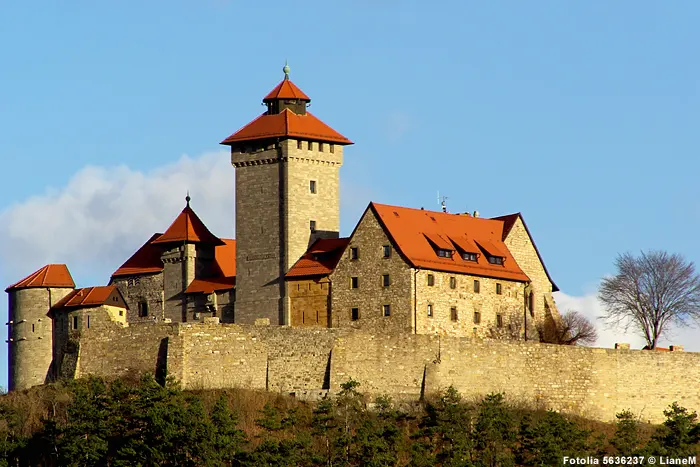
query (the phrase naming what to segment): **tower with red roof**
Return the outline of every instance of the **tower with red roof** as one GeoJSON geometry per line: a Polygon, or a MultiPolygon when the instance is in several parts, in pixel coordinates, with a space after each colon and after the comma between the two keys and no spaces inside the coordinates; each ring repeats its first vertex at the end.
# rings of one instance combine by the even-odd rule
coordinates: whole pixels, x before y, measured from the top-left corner
{"type": "Polygon", "coordinates": [[[224,140],[221,144],[231,146],[231,163],[235,167],[236,197],[236,323],[251,323],[260,318],[268,318],[271,324],[289,324],[289,301],[284,279],[286,273],[317,238],[338,238],[340,221],[339,206],[339,170],[343,161],[343,147],[353,143],[306,110],[311,99],[289,79],[289,67],[284,65],[284,79],[262,99],[267,111],[224,140]]]}
{"type": "Polygon", "coordinates": [[[44,383],[52,379],[52,364],[54,353],[52,320],[47,314],[51,307],[73,291],[75,284],[65,264],[49,264],[7,288],[6,291],[9,296],[8,344],[9,370],[9,391],[21,390],[44,383]]]}

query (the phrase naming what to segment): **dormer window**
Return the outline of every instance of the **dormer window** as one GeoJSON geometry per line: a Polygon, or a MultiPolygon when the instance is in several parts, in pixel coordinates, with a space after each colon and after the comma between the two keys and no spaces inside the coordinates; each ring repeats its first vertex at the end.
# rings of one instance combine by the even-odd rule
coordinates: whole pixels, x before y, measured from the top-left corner
{"type": "Polygon", "coordinates": [[[499,265],[503,265],[504,259],[503,257],[499,256],[488,256],[488,262],[491,264],[499,265]]]}
{"type": "Polygon", "coordinates": [[[442,249],[438,249],[437,253],[439,257],[448,258],[452,258],[452,253],[454,253],[450,250],[442,249]]]}
{"type": "Polygon", "coordinates": [[[477,254],[475,253],[468,253],[466,252],[462,254],[462,256],[463,260],[468,261],[477,262],[477,254]]]}

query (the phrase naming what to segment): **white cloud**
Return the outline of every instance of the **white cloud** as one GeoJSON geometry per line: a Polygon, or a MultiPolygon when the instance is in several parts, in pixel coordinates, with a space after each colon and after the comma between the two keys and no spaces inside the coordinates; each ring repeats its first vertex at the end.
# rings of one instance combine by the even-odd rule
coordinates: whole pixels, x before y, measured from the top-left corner
{"type": "MultiPolygon", "coordinates": [[[[562,314],[569,310],[575,310],[581,312],[595,324],[598,331],[598,339],[594,347],[614,348],[615,343],[629,343],[633,349],[641,349],[646,344],[643,338],[633,333],[631,329],[626,333],[621,330],[607,328],[600,318],[604,312],[603,304],[597,298],[596,293],[592,293],[582,296],[571,296],[561,292],[554,293],[557,307],[562,314]]],[[[696,328],[685,328],[681,329],[675,328],[659,341],[659,345],[665,347],[669,345],[683,345],[686,351],[700,352],[700,331],[696,328]]]]}
{"type": "Polygon", "coordinates": [[[107,276],[155,232],[165,230],[184,207],[187,189],[191,192],[193,208],[212,231],[221,237],[232,237],[234,233],[234,170],[231,166],[227,153],[222,151],[206,154],[196,158],[184,156],[174,163],[146,173],[123,166],[105,167],[87,166],[74,175],[64,187],[47,189],[45,193],[14,205],[0,213],[0,225],[6,226],[0,233],[0,242],[10,247],[0,251],[0,261],[3,265],[3,275],[16,280],[49,262],[66,263],[86,272],[107,276]]]}

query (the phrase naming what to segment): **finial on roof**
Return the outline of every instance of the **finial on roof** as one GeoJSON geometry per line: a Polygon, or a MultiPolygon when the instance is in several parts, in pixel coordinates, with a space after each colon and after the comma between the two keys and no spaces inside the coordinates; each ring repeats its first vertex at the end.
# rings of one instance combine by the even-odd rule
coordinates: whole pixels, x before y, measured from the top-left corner
{"type": "Polygon", "coordinates": [[[290,68],[288,64],[287,60],[285,60],[285,66],[283,67],[283,71],[285,75],[285,79],[289,79],[290,68]]]}
{"type": "Polygon", "coordinates": [[[188,208],[189,206],[189,205],[191,198],[189,193],[189,189],[187,192],[187,194],[185,200],[186,200],[187,206],[188,208]]]}

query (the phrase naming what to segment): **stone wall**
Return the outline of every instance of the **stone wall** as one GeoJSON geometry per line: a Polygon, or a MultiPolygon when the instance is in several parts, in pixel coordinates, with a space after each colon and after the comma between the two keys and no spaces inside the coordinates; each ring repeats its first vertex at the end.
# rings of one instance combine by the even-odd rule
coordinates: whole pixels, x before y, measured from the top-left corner
{"type": "Polygon", "coordinates": [[[282,264],[285,260],[281,235],[284,227],[282,197],[284,191],[282,172],[283,168],[279,160],[278,149],[273,146],[254,152],[232,152],[231,157],[232,163],[235,167],[236,197],[235,201],[236,233],[236,322],[244,324],[253,324],[257,318],[268,318],[272,324],[281,324],[283,320],[282,298],[284,294],[284,281],[280,281],[282,264]]]}
{"type": "Polygon", "coordinates": [[[543,265],[540,260],[533,242],[528,233],[520,217],[519,216],[504,242],[519,266],[531,280],[530,288],[533,294],[533,311],[534,319],[540,323],[544,323],[549,314],[554,321],[560,319],[552,294],[552,284],[548,277],[543,265]]]}
{"type": "Polygon", "coordinates": [[[339,390],[341,384],[351,379],[359,381],[363,392],[373,396],[387,394],[396,399],[417,400],[422,394],[429,395],[452,385],[467,398],[478,397],[491,392],[505,392],[509,399],[607,421],[613,420],[617,412],[628,409],[643,419],[658,422],[663,419],[663,410],[675,400],[690,410],[700,410],[700,353],[602,349],[523,342],[464,338],[445,336],[383,333],[349,329],[302,329],[274,326],[219,325],[214,318],[213,323],[191,324],[140,324],[123,327],[114,322],[81,330],[77,375],[94,374],[110,377],[136,372],[162,372],[166,361],[168,373],[189,389],[239,387],[297,394],[339,390]]]}
{"type": "Polygon", "coordinates": [[[71,292],[72,288],[29,288],[9,291],[8,342],[9,376],[9,390],[20,390],[45,383],[50,377],[53,354],[53,336],[52,321],[47,315],[50,307],[71,292]]]}
{"type": "Polygon", "coordinates": [[[382,330],[400,333],[413,332],[413,277],[410,268],[387,236],[372,210],[368,209],[361,219],[343,255],[334,271],[330,276],[332,284],[331,303],[333,327],[382,330]],[[384,245],[390,246],[390,255],[384,258],[384,245]],[[383,275],[389,275],[389,286],[384,286],[383,275]],[[357,288],[352,288],[352,277],[357,277],[357,288]],[[357,319],[353,321],[352,308],[357,308],[357,319]],[[383,306],[389,305],[389,316],[385,316],[383,306]],[[357,247],[357,259],[352,258],[352,249],[357,247]]]}
{"type": "Polygon", "coordinates": [[[134,275],[135,276],[121,276],[114,278],[110,281],[110,285],[115,285],[122,294],[126,301],[128,306],[127,315],[128,322],[153,321],[162,321],[164,317],[164,307],[163,303],[164,299],[163,272],[158,273],[134,275]],[[148,307],[149,315],[143,317],[139,316],[139,302],[146,302],[148,307]]]}

